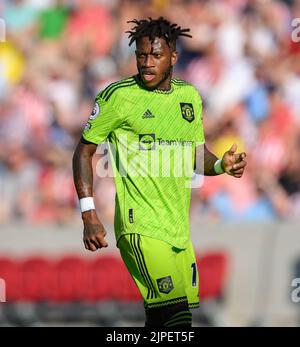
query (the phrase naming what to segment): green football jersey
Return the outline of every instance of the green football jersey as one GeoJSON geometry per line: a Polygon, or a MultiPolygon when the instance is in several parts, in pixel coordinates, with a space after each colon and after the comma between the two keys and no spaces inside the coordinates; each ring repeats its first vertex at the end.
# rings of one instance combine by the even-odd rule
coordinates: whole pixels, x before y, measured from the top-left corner
{"type": "Polygon", "coordinates": [[[83,138],[88,141],[97,144],[108,141],[116,188],[115,213],[114,227],[117,242],[122,235],[130,233],[137,233],[164,241],[178,248],[186,248],[189,240],[189,217],[191,182],[194,168],[195,146],[204,143],[204,134],[202,120],[202,104],[200,95],[193,86],[182,80],[172,79],[170,91],[145,90],[136,76],[109,85],[97,95],[93,111],[83,132],[83,138]]]}

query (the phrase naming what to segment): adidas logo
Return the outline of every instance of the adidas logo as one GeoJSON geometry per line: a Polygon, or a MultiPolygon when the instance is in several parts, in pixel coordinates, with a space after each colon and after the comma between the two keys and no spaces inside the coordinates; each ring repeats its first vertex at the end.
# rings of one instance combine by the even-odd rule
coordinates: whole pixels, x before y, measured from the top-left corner
{"type": "Polygon", "coordinates": [[[147,111],[143,114],[142,118],[155,118],[155,117],[148,108],[147,111]]]}

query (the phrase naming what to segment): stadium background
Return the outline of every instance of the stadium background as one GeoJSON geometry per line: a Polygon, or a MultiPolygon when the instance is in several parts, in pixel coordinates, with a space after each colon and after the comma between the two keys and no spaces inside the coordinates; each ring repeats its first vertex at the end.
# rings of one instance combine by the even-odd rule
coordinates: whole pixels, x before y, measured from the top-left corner
{"type": "MultiPolygon", "coordinates": [[[[119,0],[44,0],[0,0],[0,16],[6,23],[6,42],[0,44],[0,277],[6,280],[6,302],[0,303],[0,325],[122,325],[143,325],[143,310],[137,294],[118,259],[118,252],[114,245],[113,228],[114,186],[111,178],[95,178],[95,200],[101,219],[109,231],[110,248],[95,254],[86,253],[82,243],[82,226],[72,179],[71,163],[72,153],[92,108],[94,98],[99,90],[114,81],[135,73],[134,47],[129,48],[126,30],[130,29],[126,21],[135,18],[164,16],[182,26],[190,28],[194,39],[181,39],[178,45],[180,56],[174,75],[195,84],[204,100],[204,124],[208,147],[219,156],[234,143],[249,155],[245,176],[239,180],[224,176],[205,178],[203,187],[192,191],[191,214],[191,231],[200,266],[202,306],[195,314],[195,325],[210,325],[241,326],[300,325],[300,307],[291,281],[300,276],[300,99],[300,44],[292,41],[292,19],[300,17],[300,1],[250,0],[198,1],[176,0],[133,1],[119,0]],[[82,289],[90,287],[89,293],[82,289]]],[[[100,157],[95,155],[94,166],[100,157]]]]}

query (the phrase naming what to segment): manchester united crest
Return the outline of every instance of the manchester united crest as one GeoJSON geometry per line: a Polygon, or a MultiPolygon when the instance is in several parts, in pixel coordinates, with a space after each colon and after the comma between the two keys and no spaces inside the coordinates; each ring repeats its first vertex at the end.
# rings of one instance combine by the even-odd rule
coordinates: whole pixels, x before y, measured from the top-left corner
{"type": "Polygon", "coordinates": [[[193,105],[190,103],[180,103],[181,110],[182,116],[184,119],[191,123],[194,119],[194,114],[193,105]]]}
{"type": "Polygon", "coordinates": [[[174,288],[171,276],[168,276],[163,278],[157,279],[157,284],[160,292],[166,294],[167,294],[173,290],[174,288]]]}

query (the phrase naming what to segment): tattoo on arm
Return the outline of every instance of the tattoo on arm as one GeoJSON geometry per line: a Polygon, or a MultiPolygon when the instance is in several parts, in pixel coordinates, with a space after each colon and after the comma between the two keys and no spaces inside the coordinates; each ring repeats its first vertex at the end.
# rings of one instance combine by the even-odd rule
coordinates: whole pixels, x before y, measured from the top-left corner
{"type": "Polygon", "coordinates": [[[96,150],[97,146],[92,144],[88,144],[79,143],[74,153],[73,158],[73,176],[74,182],[79,199],[85,197],[93,195],[93,176],[92,159],[93,155],[96,150]]]}

